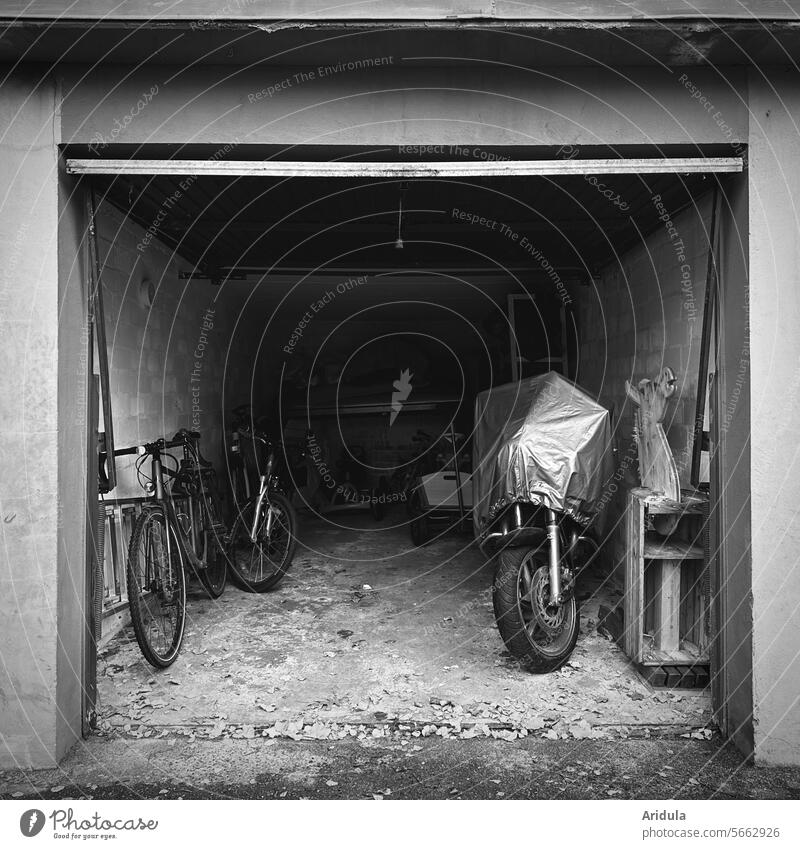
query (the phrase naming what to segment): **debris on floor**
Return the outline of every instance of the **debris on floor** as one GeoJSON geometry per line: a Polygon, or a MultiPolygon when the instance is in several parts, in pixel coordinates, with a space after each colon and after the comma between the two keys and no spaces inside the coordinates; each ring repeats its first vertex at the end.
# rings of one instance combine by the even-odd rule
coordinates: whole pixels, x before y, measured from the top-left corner
{"type": "Polygon", "coordinates": [[[275,592],[261,595],[243,593],[230,586],[218,601],[210,601],[195,587],[189,597],[187,629],[182,654],[167,672],[156,672],[142,658],[130,631],[119,632],[101,652],[99,662],[99,733],[132,737],[179,735],[199,739],[410,739],[433,736],[445,739],[492,738],[511,741],[537,735],[549,739],[593,739],[705,733],[709,719],[709,692],[655,690],[639,677],[617,645],[596,631],[600,605],[610,603],[612,592],[598,577],[584,582],[580,638],[571,660],[556,674],[529,675],[506,652],[494,623],[491,604],[492,569],[468,536],[451,533],[422,548],[412,548],[400,512],[376,526],[368,517],[354,516],[350,529],[304,518],[301,546],[290,574],[275,592]]]}

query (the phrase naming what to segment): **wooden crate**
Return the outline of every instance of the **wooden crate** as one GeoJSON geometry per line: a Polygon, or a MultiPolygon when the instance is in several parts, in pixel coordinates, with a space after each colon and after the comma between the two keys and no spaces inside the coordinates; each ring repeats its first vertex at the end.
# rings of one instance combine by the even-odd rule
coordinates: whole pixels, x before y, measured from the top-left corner
{"type": "Polygon", "coordinates": [[[679,686],[673,681],[697,681],[691,686],[703,686],[708,680],[708,589],[705,545],[707,502],[699,493],[683,493],[681,503],[654,496],[649,490],[639,488],[629,492],[625,526],[626,538],[623,649],[640,668],[660,667],[647,675],[656,684],[663,678],[666,686],[679,686]],[[654,517],[674,516],[674,528],[666,537],[651,528],[654,517]]]}

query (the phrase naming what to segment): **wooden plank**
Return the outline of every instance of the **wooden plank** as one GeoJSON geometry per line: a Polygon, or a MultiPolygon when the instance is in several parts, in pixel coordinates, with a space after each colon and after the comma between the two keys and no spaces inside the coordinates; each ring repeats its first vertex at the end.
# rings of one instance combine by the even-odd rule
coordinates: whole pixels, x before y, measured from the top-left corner
{"type": "Polygon", "coordinates": [[[632,547],[633,543],[631,530],[633,526],[632,515],[635,508],[635,501],[632,493],[628,493],[626,508],[624,519],[624,559],[623,615],[624,621],[624,629],[622,637],[622,648],[629,657],[633,657],[631,649],[631,632],[634,626],[631,618],[634,614],[634,609],[631,600],[631,595],[633,590],[631,574],[632,570],[631,565],[633,557],[632,547]]]}
{"type": "Polygon", "coordinates": [[[667,677],[665,672],[663,666],[657,665],[655,666],[643,666],[640,668],[640,672],[645,679],[654,687],[662,687],[666,686],[667,677]]]}
{"type": "Polygon", "coordinates": [[[709,669],[707,663],[700,663],[688,664],[676,664],[638,665],[638,672],[654,687],[686,688],[699,689],[706,687],[709,682],[709,669]]]}
{"type": "Polygon", "coordinates": [[[109,600],[111,600],[113,589],[113,599],[121,598],[121,585],[119,564],[122,547],[120,546],[122,517],[121,512],[119,514],[119,524],[117,521],[117,508],[113,508],[109,511],[107,511],[109,531],[107,539],[111,555],[111,585],[108,589],[109,600]]]}
{"type": "MultiPolygon", "coordinates": [[[[107,458],[106,463],[107,491],[113,491],[116,485],[116,463],[114,453],[115,444],[114,437],[112,405],[110,386],[110,370],[103,301],[102,267],[99,255],[94,191],[91,187],[86,190],[86,240],[89,256],[88,270],[89,274],[89,322],[91,329],[91,337],[94,341],[97,353],[97,369],[99,377],[100,400],[103,419],[104,448],[107,458]]],[[[90,350],[90,360],[94,359],[94,352],[90,350]]]]}
{"type": "Polygon", "coordinates": [[[694,664],[699,664],[708,663],[708,658],[705,654],[698,655],[694,653],[682,650],[667,652],[660,651],[656,649],[648,649],[638,663],[643,666],[694,664]]]}
{"type": "Polygon", "coordinates": [[[681,517],[685,515],[702,515],[705,507],[701,504],[687,504],[670,502],[664,499],[659,502],[654,499],[648,503],[648,512],[652,515],[679,514],[681,517]]]}
{"type": "Polygon", "coordinates": [[[679,626],[680,620],[680,589],[681,567],[680,561],[670,560],[659,560],[660,572],[655,594],[656,620],[656,626],[654,630],[654,643],[656,648],[670,653],[679,650],[680,642],[679,626]]]}
{"type": "Polygon", "coordinates": [[[643,556],[647,559],[670,560],[702,560],[704,556],[703,550],[700,546],[672,537],[665,539],[649,532],[645,537],[643,556]]]}
{"type": "Polygon", "coordinates": [[[699,664],[692,667],[695,677],[695,687],[699,688],[708,686],[710,682],[710,668],[707,662],[706,664],[699,664]]]}
{"type": "Polygon", "coordinates": [[[642,609],[642,620],[641,629],[643,633],[643,640],[646,634],[650,636],[649,642],[652,643],[652,638],[656,625],[656,615],[654,602],[655,596],[655,589],[657,581],[658,565],[655,561],[643,561],[643,576],[641,601],[642,609]]]}
{"type": "Polygon", "coordinates": [[[346,178],[494,177],[635,174],[672,174],[741,172],[743,165],[740,157],[694,157],[690,158],[654,158],[580,159],[459,162],[363,162],[346,161],[326,162],[304,161],[250,161],[142,159],[67,159],[67,171],[72,174],[118,176],[142,175],[289,178],[287,177],[346,178]]]}
{"type": "Polygon", "coordinates": [[[712,342],[712,333],[717,284],[716,236],[719,199],[719,183],[713,189],[711,220],[707,256],[705,284],[697,386],[695,401],[695,412],[692,430],[692,453],[690,471],[690,483],[696,487],[700,485],[700,470],[705,437],[706,451],[708,447],[708,433],[705,429],[706,406],[708,389],[709,367],[712,342]]]}
{"type": "Polygon", "coordinates": [[[634,658],[633,635],[637,627],[635,620],[637,609],[634,601],[635,585],[635,564],[634,537],[633,531],[634,525],[634,513],[637,509],[637,501],[632,493],[628,493],[627,508],[625,515],[625,552],[624,575],[624,592],[623,601],[625,629],[623,635],[623,649],[629,657],[634,658]]]}
{"type": "Polygon", "coordinates": [[[679,631],[683,645],[687,640],[691,641],[694,637],[693,626],[695,621],[694,598],[694,581],[695,565],[693,561],[686,561],[681,573],[681,579],[680,624],[679,631]]]}
{"type": "Polygon", "coordinates": [[[142,496],[140,497],[120,498],[116,499],[112,498],[105,498],[102,502],[107,506],[128,506],[136,504],[140,504],[153,501],[151,496],[142,496]]]}
{"type": "MultiPolygon", "coordinates": [[[[87,381],[86,406],[87,417],[85,434],[87,454],[85,488],[87,499],[85,514],[86,525],[83,600],[86,613],[82,645],[81,696],[81,734],[87,738],[96,726],[97,678],[97,647],[102,631],[102,615],[105,581],[105,535],[107,518],[100,504],[96,502],[99,474],[98,434],[99,412],[99,379],[88,369],[88,359],[85,364],[87,381]]],[[[88,343],[91,350],[91,330],[88,343]]]]}
{"type": "Polygon", "coordinates": [[[642,553],[644,530],[644,506],[642,501],[631,492],[628,497],[628,508],[626,512],[626,550],[624,603],[625,625],[623,646],[627,655],[635,661],[641,659],[642,649],[642,637],[644,613],[644,573],[642,553]]]}
{"type": "Polygon", "coordinates": [[[655,493],[645,487],[638,487],[634,490],[645,503],[649,514],[655,515],[679,513],[683,515],[703,515],[707,512],[708,496],[704,493],[694,490],[681,490],[681,501],[670,500],[661,494],[655,493]]]}

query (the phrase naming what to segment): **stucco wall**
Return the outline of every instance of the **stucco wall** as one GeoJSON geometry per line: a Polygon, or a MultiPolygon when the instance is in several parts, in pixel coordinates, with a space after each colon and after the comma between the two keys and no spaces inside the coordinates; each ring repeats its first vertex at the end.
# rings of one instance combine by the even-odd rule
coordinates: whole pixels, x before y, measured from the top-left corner
{"type": "MultiPolygon", "coordinates": [[[[486,72],[458,69],[385,69],[364,78],[340,75],[316,85],[295,86],[283,95],[250,103],[248,95],[285,76],[284,69],[192,69],[163,85],[176,70],[151,66],[129,75],[130,68],[101,68],[79,83],[85,68],[65,69],[60,135],[54,90],[23,70],[4,84],[0,96],[3,169],[0,173],[0,225],[3,344],[0,393],[15,402],[1,407],[0,494],[4,546],[0,555],[0,616],[4,622],[0,687],[3,696],[2,761],[50,762],[57,753],[55,701],[58,625],[54,617],[63,565],[58,567],[58,510],[52,493],[65,490],[68,475],[59,482],[56,465],[58,416],[73,414],[81,398],[59,400],[58,369],[58,295],[56,143],[106,138],[153,84],[162,85],[158,95],[117,141],[226,143],[237,135],[242,142],[288,144],[648,144],[750,141],[750,196],[752,393],[739,391],[737,417],[752,412],[752,448],[739,432],[729,443],[747,462],[735,479],[746,503],[746,475],[752,474],[754,654],[755,658],[756,756],[766,761],[800,761],[800,721],[797,714],[797,610],[800,597],[796,567],[798,482],[792,451],[798,394],[800,289],[797,251],[798,135],[793,116],[800,114],[797,76],[775,74],[776,93],[764,82],[751,81],[752,131],[748,139],[743,71],[732,70],[725,79],[696,68],[691,76],[725,117],[725,127],[698,106],[671,72],[648,71],[624,81],[611,71],[486,72]],[[25,706],[16,700],[24,687],[25,706]]],[[[147,365],[146,438],[185,422],[190,410],[165,409],[152,400],[164,394],[166,378],[182,376],[194,333],[187,334],[174,376],[147,365]]],[[[130,355],[142,342],[132,324],[123,331],[120,370],[140,374],[130,355]]],[[[750,570],[745,525],[739,512],[728,517],[736,534],[732,551],[750,570]]],[[[119,415],[119,442],[139,433],[139,401],[119,415]]],[[[731,352],[728,397],[736,386],[737,372],[731,352]]],[[[195,322],[207,305],[201,298],[188,314],[195,322]]],[[[132,269],[119,262],[115,273],[126,279],[132,269]]],[[[122,314],[124,283],[118,293],[117,314],[122,314]]],[[[166,356],[166,348],[153,344],[153,354],[166,356]]],[[[749,595],[741,591],[737,605],[748,604],[749,595]]],[[[122,394],[139,398],[131,383],[122,394]]],[[[746,317],[746,303],[732,306],[746,317]]]]}
{"type": "Polygon", "coordinates": [[[751,81],[750,194],[749,234],[750,238],[749,372],[742,375],[751,392],[751,435],[750,450],[753,582],[752,586],[754,723],[756,758],[766,762],[800,763],[800,569],[797,564],[800,547],[800,464],[797,433],[800,410],[800,215],[798,200],[800,196],[800,130],[797,119],[800,114],[800,83],[796,73],[773,72],[768,80],[755,73],[751,81]]]}
{"type": "Polygon", "coordinates": [[[0,434],[0,535],[0,717],[0,766],[52,764],[56,758],[58,609],[60,592],[58,546],[59,526],[73,518],[69,506],[58,502],[59,395],[58,374],[59,317],[57,232],[58,216],[57,128],[54,122],[55,87],[30,74],[20,73],[0,86],[0,284],[0,434]]]}
{"type": "Polygon", "coordinates": [[[692,79],[724,118],[724,123],[698,105],[672,70],[639,69],[623,75],[612,70],[589,69],[503,70],[496,69],[399,67],[393,64],[319,76],[314,68],[284,67],[245,68],[194,66],[185,72],[151,64],[134,70],[122,67],[66,68],[63,73],[64,100],[62,110],[63,141],[88,144],[97,138],[111,142],[142,144],[163,142],[225,144],[236,138],[240,144],[321,145],[537,145],[704,144],[746,140],[746,108],[739,92],[744,89],[744,72],[729,68],[725,78],[704,69],[693,70],[692,79]],[[270,96],[263,93],[287,81],[288,85],[270,96]],[[155,92],[145,105],[142,95],[155,92]],[[316,77],[303,82],[310,71],[316,77]]]}

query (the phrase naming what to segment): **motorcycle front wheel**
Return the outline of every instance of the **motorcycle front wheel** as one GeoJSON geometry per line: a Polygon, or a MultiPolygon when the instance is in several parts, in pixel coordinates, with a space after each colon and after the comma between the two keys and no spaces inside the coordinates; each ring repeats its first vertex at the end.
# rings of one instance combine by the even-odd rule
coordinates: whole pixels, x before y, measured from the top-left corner
{"type": "Polygon", "coordinates": [[[575,594],[571,592],[564,603],[555,608],[549,607],[549,570],[546,553],[540,549],[508,548],[500,552],[492,591],[495,620],[506,647],[532,673],[547,673],[559,668],[569,659],[577,640],[579,629],[579,617],[575,594]]]}

